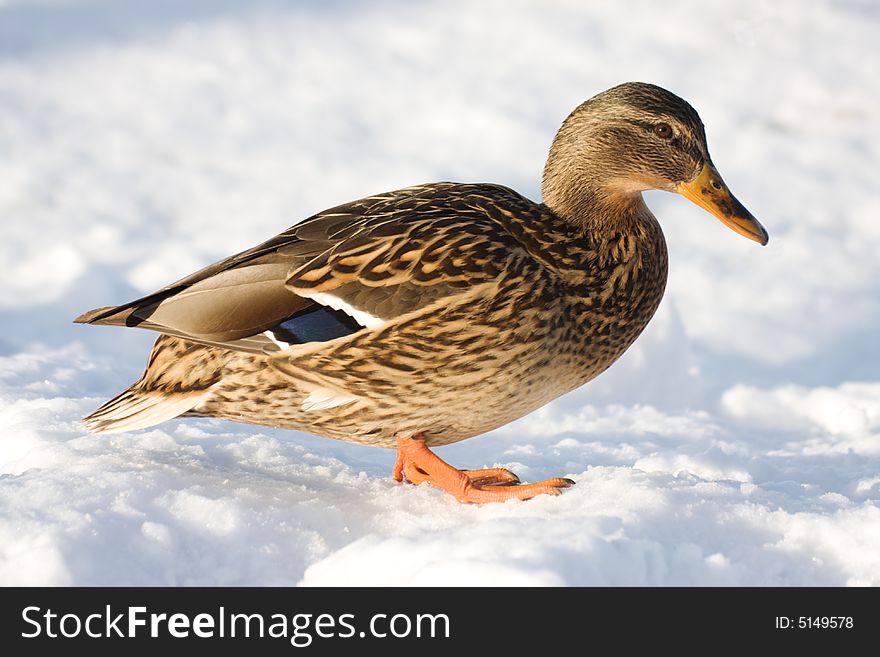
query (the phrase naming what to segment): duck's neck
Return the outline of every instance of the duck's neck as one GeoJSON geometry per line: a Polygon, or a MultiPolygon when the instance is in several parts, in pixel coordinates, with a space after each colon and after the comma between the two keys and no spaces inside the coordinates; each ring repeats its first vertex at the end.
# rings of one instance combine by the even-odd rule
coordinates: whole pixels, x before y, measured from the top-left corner
{"type": "MultiPolygon", "coordinates": [[[[604,176],[599,171],[581,172],[568,184],[559,184],[566,179],[557,174],[548,176],[546,169],[543,187],[544,203],[558,217],[578,232],[596,258],[596,266],[609,279],[621,280],[615,268],[622,265],[627,273],[625,280],[634,284],[627,288],[629,294],[643,295],[650,287],[649,316],[660,300],[667,273],[667,251],[664,237],[658,222],[645,203],[640,188],[619,184],[606,171],[604,176]],[[644,284],[634,285],[639,279],[644,284]]],[[[588,267],[591,273],[597,272],[588,267]]]]}
{"type": "Polygon", "coordinates": [[[631,189],[609,182],[603,185],[592,185],[587,184],[559,186],[554,184],[545,177],[542,189],[545,204],[556,214],[585,233],[593,236],[629,234],[640,232],[646,222],[656,221],[644,201],[640,189],[631,189]]]}
{"type": "Polygon", "coordinates": [[[542,192],[544,203],[560,217],[584,231],[595,235],[633,232],[646,218],[654,219],[644,202],[641,193],[646,187],[609,168],[602,168],[596,164],[602,158],[589,158],[570,152],[574,146],[558,138],[552,147],[543,173],[542,192]]]}

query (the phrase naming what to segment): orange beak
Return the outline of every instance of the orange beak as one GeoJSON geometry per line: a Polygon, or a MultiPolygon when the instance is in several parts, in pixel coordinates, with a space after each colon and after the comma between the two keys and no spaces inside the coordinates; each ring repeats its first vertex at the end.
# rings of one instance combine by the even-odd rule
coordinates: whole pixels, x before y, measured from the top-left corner
{"type": "Polygon", "coordinates": [[[768,233],[757,220],[732,194],[716,169],[711,163],[707,163],[693,181],[686,183],[680,183],[677,187],[677,192],[684,196],[719,219],[727,226],[736,232],[765,246],[769,239],[768,233]]]}

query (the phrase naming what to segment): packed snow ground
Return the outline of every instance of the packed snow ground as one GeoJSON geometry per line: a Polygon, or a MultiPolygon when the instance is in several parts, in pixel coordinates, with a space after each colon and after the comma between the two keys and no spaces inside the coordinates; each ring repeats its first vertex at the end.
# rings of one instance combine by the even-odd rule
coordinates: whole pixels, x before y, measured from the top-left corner
{"type": "Polygon", "coordinates": [[[162,2],[1,2],[0,16],[0,584],[241,584],[880,585],[880,199],[877,194],[880,110],[880,7],[866,1],[701,3],[465,2],[406,3],[162,2]],[[573,106],[602,89],[631,78],[662,84],[690,100],[703,116],[715,162],[734,191],[771,232],[770,245],[761,250],[678,196],[648,194],[669,241],[671,269],[667,295],[653,323],[626,356],[596,382],[495,433],[439,450],[442,457],[459,466],[505,465],[529,480],[565,474],[579,483],[560,497],[479,507],[461,505],[435,490],[391,482],[392,452],[219,421],[184,420],[117,437],[87,435],[77,421],[138,377],[153,337],[142,331],[75,326],[69,320],[85,309],[126,301],[265,238],[315,211],[374,192],[442,179],[501,182],[537,200],[541,168],[553,133],[573,106]]]}

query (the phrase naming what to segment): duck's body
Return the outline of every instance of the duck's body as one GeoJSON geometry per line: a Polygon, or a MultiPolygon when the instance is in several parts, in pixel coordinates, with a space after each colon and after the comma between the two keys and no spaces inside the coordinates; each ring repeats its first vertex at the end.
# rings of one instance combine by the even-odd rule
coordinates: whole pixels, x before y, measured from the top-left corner
{"type": "MultiPolygon", "coordinates": [[[[590,380],[611,365],[640,334],[660,303],[666,282],[667,252],[661,229],[638,192],[653,185],[649,169],[622,180],[613,167],[601,174],[601,162],[593,162],[594,175],[567,152],[580,147],[564,133],[579,130],[580,107],[561,129],[545,171],[545,204],[534,203],[505,187],[485,184],[435,183],[374,196],[317,214],[265,243],[209,267],[147,297],[119,307],[90,311],[76,321],[152,328],[161,332],[142,379],[85,420],[97,432],[141,428],[181,414],[202,415],[305,431],[328,437],[401,450],[395,476],[434,483],[470,502],[530,496],[568,485],[565,479],[527,486],[508,486],[515,478],[507,471],[465,475],[438,460],[426,447],[453,443],[504,425],[590,380]]],[[[693,155],[688,188],[708,185],[709,165],[693,155]]],[[[636,91],[667,102],[677,97],[649,85],[636,85],[636,91]]],[[[586,116],[591,119],[605,109],[595,98],[586,116]]]]}
{"type": "MultiPolygon", "coordinates": [[[[429,447],[456,442],[506,424],[593,378],[620,356],[644,328],[661,299],[666,278],[666,247],[658,224],[645,207],[622,232],[598,236],[574,229],[549,210],[501,186],[437,183],[372,197],[316,216],[292,228],[272,246],[236,256],[232,263],[282,263],[276,283],[283,290],[289,273],[306,266],[293,286],[295,290],[335,293],[384,322],[332,340],[287,346],[266,339],[250,351],[208,346],[172,336],[159,338],[145,376],[131,393],[166,399],[181,395],[196,403],[187,413],[293,429],[375,446],[394,447],[398,436],[423,433],[429,447]],[[335,241],[335,265],[312,262],[310,242],[334,243],[331,232],[354,231],[354,240],[378,228],[390,251],[403,247],[400,257],[358,262],[358,269],[330,281],[311,281],[311,272],[340,271],[352,250],[335,241]],[[398,285],[382,285],[382,298],[368,285],[378,266],[403,278],[398,285]],[[358,303],[359,293],[373,298],[358,303]],[[370,216],[371,227],[358,225],[370,216]]],[[[112,406],[89,419],[100,430],[106,414],[111,422],[121,421],[112,406]]]]}

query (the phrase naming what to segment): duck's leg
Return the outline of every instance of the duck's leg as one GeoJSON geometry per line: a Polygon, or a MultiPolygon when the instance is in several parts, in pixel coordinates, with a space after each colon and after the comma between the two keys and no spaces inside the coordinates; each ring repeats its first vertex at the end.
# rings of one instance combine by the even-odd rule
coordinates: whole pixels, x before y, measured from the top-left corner
{"type": "Polygon", "coordinates": [[[410,438],[398,438],[397,457],[393,472],[394,479],[401,482],[404,477],[412,484],[428,483],[449,493],[461,502],[476,503],[499,502],[511,499],[528,499],[541,494],[559,495],[561,489],[574,485],[571,479],[555,478],[532,484],[519,484],[515,474],[502,468],[465,471],[454,468],[429,450],[421,434],[410,438]]]}

